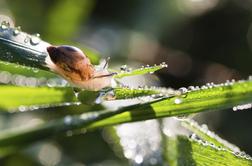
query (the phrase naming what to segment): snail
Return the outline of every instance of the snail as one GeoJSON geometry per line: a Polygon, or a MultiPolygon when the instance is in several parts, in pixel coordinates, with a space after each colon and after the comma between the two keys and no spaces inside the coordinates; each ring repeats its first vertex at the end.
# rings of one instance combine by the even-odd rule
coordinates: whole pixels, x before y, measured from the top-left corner
{"type": "Polygon", "coordinates": [[[100,69],[91,64],[89,59],[79,48],[71,46],[65,45],[60,46],[48,46],[47,51],[49,56],[46,57],[46,64],[48,68],[58,74],[64,78],[76,87],[87,90],[93,91],[97,91],[107,87],[111,87],[113,83],[113,75],[116,73],[112,73],[107,70],[108,63],[106,62],[104,66],[100,69]]]}

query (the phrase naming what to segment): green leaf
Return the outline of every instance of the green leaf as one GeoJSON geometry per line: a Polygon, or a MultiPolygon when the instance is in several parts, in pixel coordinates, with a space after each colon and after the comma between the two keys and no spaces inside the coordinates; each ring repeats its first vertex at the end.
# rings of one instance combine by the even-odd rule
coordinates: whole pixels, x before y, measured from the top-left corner
{"type": "Polygon", "coordinates": [[[155,95],[156,94],[161,94],[161,93],[158,89],[150,88],[140,88],[136,89],[123,87],[121,88],[115,88],[114,90],[115,98],[119,100],[120,99],[127,99],[139,97],[155,95]]]}
{"type": "MultiPolygon", "coordinates": [[[[76,102],[77,100],[73,91],[71,87],[29,87],[7,86],[0,86],[0,110],[8,111],[9,110],[13,111],[20,106],[40,106],[47,105],[47,107],[53,106],[59,104],[76,102]]],[[[171,93],[172,90],[167,91],[162,88],[143,88],[139,89],[139,88],[135,89],[120,87],[122,88],[118,88],[112,89],[114,95],[113,97],[117,99],[126,99],[156,94],[158,95],[162,93],[171,93]]],[[[83,90],[78,93],[78,100],[85,104],[93,105],[95,101],[100,95],[100,93],[105,95],[105,101],[106,99],[106,91],[95,92],[83,90]]]]}
{"type": "Polygon", "coordinates": [[[188,115],[195,113],[206,111],[218,110],[222,110],[227,108],[231,108],[234,106],[248,103],[252,101],[252,81],[243,81],[241,82],[231,83],[227,85],[215,85],[215,87],[211,87],[203,88],[199,90],[191,91],[185,94],[166,99],[152,104],[141,105],[133,109],[128,111],[103,120],[95,123],[89,126],[90,128],[99,127],[107,125],[111,125],[121,123],[136,121],[150,119],[175,116],[188,115]]]}
{"type": "Polygon", "coordinates": [[[49,78],[54,78],[58,77],[57,75],[51,72],[46,71],[42,70],[40,70],[36,68],[27,67],[11,63],[5,62],[0,61],[0,71],[6,71],[12,74],[17,74],[25,76],[39,78],[39,77],[43,77],[48,79],[49,78]]]}
{"type": "Polygon", "coordinates": [[[149,73],[154,73],[154,72],[163,68],[167,67],[167,64],[163,63],[162,64],[148,67],[144,67],[130,71],[122,71],[119,73],[115,75],[114,74],[114,78],[121,78],[130,76],[141,75],[149,73]]]}
{"type": "Polygon", "coordinates": [[[208,142],[211,143],[212,143],[216,146],[223,147],[232,151],[239,151],[239,148],[225,140],[221,138],[212,131],[210,131],[206,125],[201,126],[195,121],[191,119],[183,119],[181,125],[190,130],[198,136],[203,140],[208,142]]]}
{"type": "Polygon", "coordinates": [[[74,102],[77,100],[76,99],[73,93],[72,88],[59,88],[39,87],[35,88],[31,87],[25,87],[5,86],[0,86],[0,110],[11,110],[16,109],[20,106],[44,105],[50,106],[51,105],[59,104],[69,102],[74,102]]]}
{"type": "Polygon", "coordinates": [[[41,40],[37,37],[36,38],[37,42],[39,43],[33,44],[32,39],[36,36],[33,36],[19,30],[17,36],[13,35],[17,29],[8,27],[9,28],[5,29],[0,28],[0,60],[7,62],[15,63],[18,64],[26,66],[40,68],[38,69],[48,70],[48,69],[45,65],[45,59],[48,54],[47,53],[46,49],[50,44],[41,40]]]}
{"type": "MultiPolygon", "coordinates": [[[[14,28],[10,27],[6,27],[6,29],[4,29],[0,28],[0,60],[6,62],[14,63],[25,66],[31,67],[48,71],[49,70],[46,66],[45,59],[48,55],[46,48],[51,44],[48,43],[42,40],[38,37],[33,35],[28,34],[19,30],[15,27],[14,28]],[[35,39],[36,43],[35,44],[33,39],[35,39]],[[18,33],[15,35],[13,34],[18,33]]],[[[98,55],[98,53],[88,48],[84,48],[85,51],[88,57],[91,59],[92,63],[93,63],[97,64],[99,60],[98,55]]]]}
{"type": "Polygon", "coordinates": [[[125,111],[126,110],[123,109],[115,111],[110,111],[106,110],[95,112],[85,113],[78,116],[77,115],[73,116],[68,116],[44,123],[40,123],[34,127],[28,126],[30,127],[20,127],[3,131],[0,134],[0,157],[7,155],[18,149],[18,147],[21,147],[25,145],[30,144],[36,141],[50,137],[58,134],[62,134],[68,131],[70,131],[74,129],[79,129],[86,126],[91,123],[98,120],[106,118],[118,113],[125,111]]]}
{"type": "MultiPolygon", "coordinates": [[[[183,115],[187,115],[200,112],[214,110],[220,110],[232,107],[238,105],[247,103],[252,102],[252,81],[241,81],[234,83],[230,83],[226,85],[216,85],[198,90],[189,92],[180,96],[176,96],[171,98],[161,98],[155,101],[151,100],[146,101],[142,104],[137,104],[125,107],[119,108],[117,110],[109,111],[94,111],[87,114],[85,113],[79,116],[68,116],[68,118],[71,118],[74,125],[68,126],[67,130],[73,130],[83,128],[91,129],[104,126],[150,119],[154,119],[164,117],[178,116],[183,115]],[[82,122],[82,117],[95,116],[99,115],[104,113],[104,114],[109,116],[100,116],[103,118],[94,119],[87,124],[82,122]]],[[[56,134],[65,132],[65,130],[58,130],[64,128],[64,124],[60,123],[65,119],[57,119],[52,121],[49,123],[42,124],[39,126],[34,126],[24,130],[13,131],[4,132],[0,133],[0,146],[15,145],[16,137],[18,137],[18,143],[26,142],[33,143],[31,142],[47,138],[56,134]],[[35,133],[40,133],[40,137],[32,137],[35,133]],[[47,133],[43,133],[45,127],[47,133]],[[31,136],[33,140],[29,140],[31,136]],[[49,135],[47,132],[51,132],[49,135]]]]}
{"type": "Polygon", "coordinates": [[[245,156],[241,157],[235,155],[231,152],[227,150],[220,148],[215,148],[209,144],[207,144],[200,142],[195,141],[183,136],[178,136],[174,138],[171,137],[167,138],[166,143],[166,153],[165,157],[168,162],[168,165],[175,166],[188,165],[198,165],[211,166],[215,165],[222,166],[226,166],[230,165],[235,166],[241,165],[239,166],[250,166],[252,165],[252,161],[247,156],[247,160],[245,156]]]}

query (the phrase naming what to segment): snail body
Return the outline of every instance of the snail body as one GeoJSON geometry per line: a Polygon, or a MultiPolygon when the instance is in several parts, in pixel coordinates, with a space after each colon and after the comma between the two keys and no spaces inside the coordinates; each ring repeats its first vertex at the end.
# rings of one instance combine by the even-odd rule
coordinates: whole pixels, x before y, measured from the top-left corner
{"type": "Polygon", "coordinates": [[[77,48],[72,46],[63,45],[61,46],[51,46],[47,47],[47,51],[49,56],[47,56],[46,61],[47,67],[49,68],[56,73],[60,75],[76,87],[88,90],[97,91],[101,89],[106,87],[110,87],[112,84],[113,80],[112,75],[113,77],[114,73],[110,73],[106,68],[101,69],[103,70],[99,70],[94,66],[92,65],[89,59],[81,50],[77,48]]]}

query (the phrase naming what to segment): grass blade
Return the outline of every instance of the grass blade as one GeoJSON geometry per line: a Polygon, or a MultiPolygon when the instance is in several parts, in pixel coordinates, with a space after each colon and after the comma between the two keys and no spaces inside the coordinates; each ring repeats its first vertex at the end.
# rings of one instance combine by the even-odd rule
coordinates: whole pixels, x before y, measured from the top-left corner
{"type": "Polygon", "coordinates": [[[167,64],[163,63],[162,64],[148,67],[144,67],[130,71],[122,71],[115,75],[114,74],[114,78],[121,78],[131,76],[141,75],[149,73],[154,73],[156,71],[164,68],[167,67],[167,64]]]}
{"type": "Polygon", "coordinates": [[[208,129],[206,125],[201,126],[195,121],[191,119],[184,119],[186,120],[182,120],[182,126],[183,126],[191,131],[201,138],[203,140],[212,143],[216,146],[221,147],[223,147],[227,149],[235,152],[239,152],[240,150],[239,148],[232,144],[221,138],[213,132],[208,129]]]}
{"type": "Polygon", "coordinates": [[[239,165],[246,166],[250,166],[252,165],[252,161],[250,157],[242,156],[238,156],[229,151],[222,149],[215,148],[209,144],[204,143],[195,141],[183,136],[178,136],[174,138],[168,138],[166,141],[166,154],[165,156],[167,160],[171,166],[192,165],[198,165],[211,166],[215,165],[222,166],[232,165],[234,166],[239,165]]]}
{"type": "Polygon", "coordinates": [[[0,86],[0,110],[5,110],[5,111],[17,109],[20,106],[44,105],[49,105],[47,106],[58,104],[69,102],[73,102],[77,101],[72,90],[72,88],[59,88],[39,87],[25,87],[5,86],[0,86]]]}
{"type": "Polygon", "coordinates": [[[111,125],[128,122],[150,119],[175,116],[186,115],[205,111],[222,110],[227,108],[231,108],[235,106],[252,102],[252,81],[240,81],[242,82],[231,83],[227,85],[217,85],[210,87],[206,89],[205,87],[202,89],[194,91],[191,91],[183,95],[177,96],[170,98],[166,99],[162,101],[151,104],[142,105],[131,110],[97,122],[89,126],[90,128],[99,127],[107,125],[111,125]]]}
{"type": "MultiPolygon", "coordinates": [[[[169,98],[164,98],[154,102],[152,101],[147,101],[143,104],[138,104],[126,107],[120,108],[118,110],[114,111],[104,118],[93,119],[91,123],[83,125],[82,121],[78,121],[83,118],[82,117],[87,115],[89,116],[93,114],[98,115],[104,112],[92,112],[78,116],[67,116],[72,119],[71,123],[75,124],[70,126],[66,129],[71,130],[79,129],[84,127],[88,129],[129,122],[158,118],[165,117],[184,115],[188,115],[194,113],[213,110],[220,110],[232,107],[236,105],[244,104],[252,101],[252,81],[243,81],[234,83],[226,85],[217,85],[211,88],[188,92],[189,93],[180,96],[169,98]],[[182,100],[181,103],[177,102],[178,99],[182,100]]],[[[65,120],[59,119],[61,120],[54,120],[49,123],[43,124],[39,126],[32,127],[23,131],[19,130],[13,134],[2,132],[0,135],[0,145],[8,146],[7,142],[8,143],[14,144],[15,140],[15,137],[20,137],[21,141],[20,143],[27,140],[27,136],[28,137],[39,130],[43,137],[35,137],[32,141],[40,140],[59,133],[58,128],[64,128],[64,123],[61,122],[65,120]],[[44,128],[50,132],[52,134],[43,134],[44,128]],[[10,142],[7,140],[13,140],[10,142]]],[[[60,130],[60,132],[64,132],[66,130],[60,130]]],[[[31,143],[31,140],[28,142],[31,143]]]]}

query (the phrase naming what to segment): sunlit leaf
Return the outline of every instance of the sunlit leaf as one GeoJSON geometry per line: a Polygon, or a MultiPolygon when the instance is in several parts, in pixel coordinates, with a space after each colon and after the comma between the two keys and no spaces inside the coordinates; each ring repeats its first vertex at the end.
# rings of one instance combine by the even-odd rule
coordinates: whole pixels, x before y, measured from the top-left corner
{"type": "Polygon", "coordinates": [[[239,148],[225,140],[221,138],[212,131],[210,131],[206,125],[201,126],[195,121],[191,119],[185,119],[183,120],[182,121],[182,125],[193,132],[195,134],[203,140],[213,144],[220,147],[223,147],[230,150],[235,151],[239,151],[239,148]]]}
{"type": "Polygon", "coordinates": [[[90,127],[99,127],[101,126],[141,120],[172,116],[187,115],[204,111],[222,110],[227,108],[231,108],[234,106],[251,102],[252,100],[252,81],[245,81],[243,82],[239,82],[226,85],[215,85],[215,87],[204,88],[199,90],[192,91],[182,95],[166,99],[152,104],[142,105],[135,108],[127,112],[125,112],[92,124],[90,127]]]}
{"type": "Polygon", "coordinates": [[[214,110],[220,110],[232,107],[236,105],[252,102],[252,81],[241,81],[243,82],[232,83],[225,85],[216,85],[208,88],[204,88],[200,90],[192,91],[182,95],[169,98],[161,98],[157,100],[148,100],[141,104],[136,104],[129,106],[116,109],[118,110],[108,111],[95,111],[74,116],[67,116],[66,118],[53,120],[49,123],[42,124],[38,126],[34,126],[24,130],[20,129],[17,131],[8,131],[0,133],[0,146],[6,146],[18,144],[25,142],[31,142],[43,139],[65,131],[66,125],[62,122],[70,119],[71,124],[66,126],[68,130],[74,130],[84,128],[90,129],[104,126],[150,119],[154,119],[164,117],[187,115],[200,112],[214,110]],[[93,117],[89,122],[87,125],[86,121],[86,117],[93,117]],[[38,137],[33,137],[33,135],[39,133],[38,137]]]}
{"type": "Polygon", "coordinates": [[[54,105],[57,104],[76,101],[76,99],[71,88],[59,88],[39,87],[35,88],[29,87],[25,87],[5,86],[0,86],[0,110],[9,110],[16,109],[20,106],[42,105],[46,105],[50,106],[50,104],[54,105]]]}
{"type": "Polygon", "coordinates": [[[166,143],[166,152],[165,157],[169,164],[167,164],[172,166],[191,165],[198,165],[211,166],[215,165],[222,166],[232,165],[234,166],[239,165],[246,166],[250,166],[252,165],[252,161],[248,158],[247,160],[245,156],[240,156],[236,155],[231,152],[221,148],[215,148],[209,144],[197,142],[198,141],[191,140],[186,137],[182,136],[179,136],[174,138],[172,137],[167,138],[166,143]]]}
{"type": "Polygon", "coordinates": [[[6,71],[12,74],[17,74],[25,76],[33,77],[37,78],[41,77],[48,78],[53,78],[57,77],[57,75],[52,73],[53,72],[49,72],[42,70],[40,70],[36,68],[31,68],[19,65],[13,64],[14,63],[2,62],[0,60],[0,71],[6,71]]]}
{"type": "Polygon", "coordinates": [[[149,73],[154,73],[154,72],[163,68],[167,67],[167,66],[165,63],[163,64],[153,66],[143,67],[138,69],[132,70],[123,70],[117,74],[113,76],[115,77],[113,78],[121,78],[129,76],[141,75],[149,73]]]}

